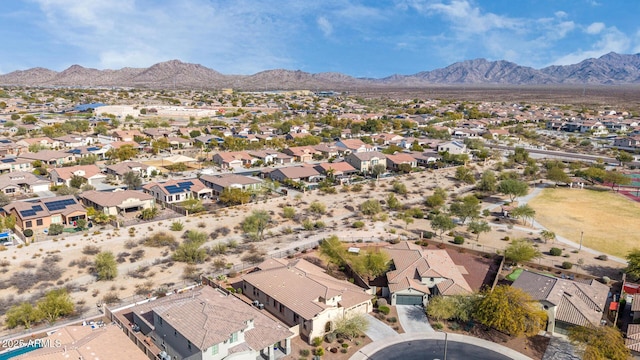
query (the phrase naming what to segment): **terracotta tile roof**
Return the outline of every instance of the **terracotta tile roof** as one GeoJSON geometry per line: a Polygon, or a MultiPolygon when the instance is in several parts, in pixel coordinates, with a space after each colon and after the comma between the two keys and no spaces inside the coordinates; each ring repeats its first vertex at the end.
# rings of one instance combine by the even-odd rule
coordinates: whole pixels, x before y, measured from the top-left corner
{"type": "Polygon", "coordinates": [[[640,352],[640,324],[629,324],[627,330],[625,342],[626,347],[635,352],[640,352]]]}
{"type": "Polygon", "coordinates": [[[371,300],[373,296],[367,293],[361,288],[349,282],[336,279],[325,273],[323,269],[303,259],[298,259],[285,263],[278,259],[268,259],[257,267],[261,270],[243,276],[243,280],[277,301],[307,320],[312,319],[324,310],[335,306],[326,304],[322,299],[330,299],[336,296],[342,297],[338,303],[339,307],[348,308],[371,300]]]}
{"type": "Polygon", "coordinates": [[[108,192],[91,190],[83,192],[79,195],[80,198],[85,199],[104,207],[110,207],[117,206],[128,200],[146,201],[154,199],[152,195],[135,190],[112,191],[108,192]]]}
{"type": "Polygon", "coordinates": [[[13,172],[0,175],[0,190],[9,186],[32,185],[45,184],[49,184],[52,182],[47,179],[42,178],[29,172],[20,171],[16,172],[13,172]]]}
{"type": "Polygon", "coordinates": [[[589,324],[599,326],[604,311],[607,298],[609,291],[609,287],[595,280],[584,283],[565,279],[561,279],[524,270],[512,286],[523,290],[532,296],[532,298],[539,301],[543,300],[557,306],[556,315],[556,319],[565,322],[576,325],[585,326],[589,324]]]}
{"type": "Polygon", "coordinates": [[[52,198],[41,198],[31,201],[16,201],[7,205],[2,208],[5,213],[9,213],[13,210],[17,211],[18,216],[24,220],[31,219],[41,218],[57,214],[67,215],[76,212],[86,213],[86,211],[73,195],[69,195],[65,196],[60,196],[52,198]],[[62,208],[47,205],[57,201],[61,201],[63,200],[72,200],[74,204],[67,205],[62,208]]]}
{"type": "Polygon", "coordinates": [[[243,185],[248,185],[261,183],[262,181],[258,179],[240,175],[227,173],[226,174],[214,175],[201,175],[200,178],[202,180],[219,186],[225,188],[238,184],[243,185]]]}
{"type": "Polygon", "coordinates": [[[52,346],[48,347],[44,347],[16,357],[12,358],[18,360],[26,359],[39,360],[84,359],[113,359],[146,360],[148,358],[126,335],[116,324],[111,324],[103,327],[92,329],[92,326],[68,326],[58,329],[47,337],[51,342],[52,346]],[[61,346],[54,346],[54,341],[59,341],[61,346]]]}
{"type": "Polygon", "coordinates": [[[55,168],[50,170],[50,173],[56,173],[60,179],[68,180],[71,179],[75,174],[83,178],[88,179],[98,175],[105,177],[98,166],[92,164],[90,165],[81,165],[55,168]]]}
{"type": "Polygon", "coordinates": [[[361,161],[369,161],[374,158],[382,159],[386,159],[386,155],[380,152],[376,151],[372,151],[368,152],[365,152],[353,153],[348,156],[353,157],[354,157],[361,161]]]}
{"type": "Polygon", "coordinates": [[[445,280],[436,285],[440,294],[445,295],[467,294],[472,292],[471,286],[470,288],[459,268],[444,249],[429,250],[408,242],[403,242],[383,248],[390,256],[393,262],[395,269],[386,274],[390,290],[394,292],[410,287],[428,294],[429,293],[427,286],[422,283],[422,278],[444,278],[445,280]]]}
{"type": "Polygon", "coordinates": [[[157,186],[163,193],[167,195],[172,195],[176,193],[170,193],[166,188],[169,186],[177,186],[182,188],[184,190],[179,193],[192,192],[199,192],[203,190],[208,189],[199,179],[175,179],[160,183],[156,182],[151,182],[144,185],[142,189],[149,190],[157,186]],[[181,183],[185,183],[190,182],[193,184],[189,186],[183,186],[177,184],[181,183]]]}
{"type": "Polygon", "coordinates": [[[169,296],[134,307],[131,310],[147,321],[152,328],[154,327],[152,314],[155,313],[174,328],[200,350],[205,350],[230,338],[231,333],[248,328],[247,322],[253,320],[254,328],[244,332],[246,344],[252,349],[258,351],[270,345],[294,335],[287,327],[263,314],[258,310],[232,295],[227,295],[215,289],[206,286],[195,290],[169,296]]]}
{"type": "Polygon", "coordinates": [[[106,168],[114,172],[119,175],[123,175],[128,172],[132,171],[134,169],[138,168],[142,170],[146,170],[150,166],[139,162],[131,161],[126,161],[106,166],[106,168]]]}
{"type": "Polygon", "coordinates": [[[396,164],[409,163],[417,162],[415,158],[409,154],[405,153],[398,153],[396,154],[390,155],[386,155],[387,160],[388,160],[396,164]]]}
{"type": "Polygon", "coordinates": [[[316,170],[321,171],[319,172],[325,173],[332,169],[337,173],[352,173],[357,171],[353,166],[346,162],[342,161],[341,162],[327,163],[320,163],[315,166],[316,170]]]}
{"type": "Polygon", "coordinates": [[[17,157],[21,158],[33,160],[38,160],[47,161],[64,158],[73,157],[69,153],[53,150],[42,150],[36,153],[28,152],[22,153],[17,157]]]}
{"type": "Polygon", "coordinates": [[[296,180],[294,179],[308,178],[306,177],[317,176],[321,174],[312,167],[298,166],[291,166],[289,167],[284,167],[276,169],[270,173],[276,173],[278,172],[285,176],[286,178],[296,180]]]}

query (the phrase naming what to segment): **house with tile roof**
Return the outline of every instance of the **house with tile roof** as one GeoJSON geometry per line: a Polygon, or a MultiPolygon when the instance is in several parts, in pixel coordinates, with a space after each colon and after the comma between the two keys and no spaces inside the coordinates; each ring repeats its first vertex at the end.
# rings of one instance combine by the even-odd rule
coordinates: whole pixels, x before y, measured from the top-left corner
{"type": "Polygon", "coordinates": [[[242,167],[242,166],[251,165],[259,159],[253,157],[244,151],[238,151],[236,152],[220,152],[214,155],[212,159],[213,162],[223,168],[242,167]]]}
{"type": "Polygon", "coordinates": [[[93,164],[88,165],[79,165],[75,166],[54,168],[49,170],[49,176],[55,185],[62,185],[71,186],[71,180],[75,177],[79,177],[85,180],[87,184],[94,185],[106,178],[106,176],[99,167],[93,164]]]}
{"type": "Polygon", "coordinates": [[[158,201],[165,203],[179,203],[186,200],[194,198],[197,199],[210,198],[212,195],[212,189],[207,187],[198,179],[174,179],[162,183],[154,182],[147,183],[143,186],[143,190],[145,193],[150,194],[158,201]]]}
{"type": "Polygon", "coordinates": [[[340,149],[341,153],[356,153],[376,151],[377,150],[376,146],[370,145],[365,143],[359,139],[341,139],[335,143],[335,146],[340,149]]]}
{"type": "Polygon", "coordinates": [[[321,153],[313,148],[312,146],[296,146],[294,147],[290,147],[282,150],[283,153],[294,157],[295,161],[300,162],[308,162],[312,160],[314,155],[316,154],[320,155],[321,153]]]}
{"type": "Polygon", "coordinates": [[[567,334],[569,328],[576,326],[600,326],[609,292],[609,287],[594,279],[584,282],[558,278],[525,270],[513,283],[512,286],[521,289],[530,295],[534,300],[539,301],[547,313],[548,317],[547,331],[550,333],[567,334]]]}
{"type": "Polygon", "coordinates": [[[353,152],[345,157],[345,161],[358,170],[364,174],[369,174],[375,166],[379,164],[384,166],[386,170],[387,163],[387,159],[386,155],[380,152],[376,151],[369,151],[365,152],[353,152]]]}
{"type": "Polygon", "coordinates": [[[298,326],[299,333],[304,340],[310,343],[313,338],[324,335],[327,331],[332,329],[336,320],[354,313],[366,314],[373,310],[371,290],[365,290],[349,282],[337,279],[329,275],[321,268],[303,259],[283,259],[271,258],[256,266],[256,270],[243,276],[242,281],[243,294],[251,299],[263,304],[264,308],[288,326],[298,326]]]}
{"type": "Polygon", "coordinates": [[[53,150],[44,150],[36,152],[28,152],[22,153],[17,157],[20,159],[25,159],[32,162],[37,160],[42,162],[46,166],[59,166],[68,163],[74,162],[76,158],[74,154],[53,150]]]}
{"type": "Polygon", "coordinates": [[[87,219],[86,209],[77,201],[77,199],[72,195],[49,198],[40,198],[35,200],[25,201],[15,201],[7,205],[2,208],[2,215],[5,216],[13,215],[16,219],[16,230],[22,232],[27,229],[32,229],[36,234],[36,231],[46,229],[52,224],[61,224],[67,227],[75,227],[75,222],[80,219],[87,219]]]}
{"type": "Polygon", "coordinates": [[[288,327],[266,315],[261,311],[234,296],[208,286],[204,286],[177,294],[173,294],[131,307],[115,314],[114,321],[122,326],[122,330],[132,339],[137,339],[138,332],[147,342],[141,341],[136,345],[157,350],[154,358],[163,359],[204,359],[208,360],[229,359],[262,359],[273,360],[291,353],[291,338],[295,335],[288,327]]]}
{"type": "Polygon", "coordinates": [[[0,191],[5,194],[11,196],[26,194],[32,194],[37,192],[48,191],[51,184],[50,180],[35,175],[35,174],[28,172],[20,171],[0,175],[0,191]]]}
{"type": "Polygon", "coordinates": [[[155,207],[155,200],[152,195],[135,190],[119,190],[106,192],[91,190],[82,192],[79,197],[83,204],[88,207],[93,207],[94,209],[107,215],[123,215],[132,213],[136,213],[145,209],[155,207]]]}
{"type": "Polygon", "coordinates": [[[8,156],[0,158],[0,174],[8,173],[12,172],[23,171],[27,172],[32,171],[33,167],[32,165],[32,161],[27,159],[23,159],[11,156],[8,156]]]}
{"type": "Polygon", "coordinates": [[[455,264],[445,249],[424,249],[420,246],[409,242],[402,242],[382,248],[390,256],[392,263],[392,269],[386,273],[387,286],[383,288],[382,295],[389,298],[391,305],[427,305],[429,295],[454,295],[469,294],[473,291],[462,274],[466,271],[460,266],[455,264]]]}
{"type": "Polygon", "coordinates": [[[320,181],[323,177],[319,172],[312,167],[308,166],[291,166],[289,167],[281,167],[269,172],[269,176],[272,180],[281,182],[290,181],[317,182],[320,181]]]}
{"type": "Polygon", "coordinates": [[[358,172],[355,168],[348,163],[343,161],[339,162],[335,162],[331,163],[327,162],[320,163],[314,166],[314,169],[326,176],[332,176],[341,183],[349,180],[352,176],[358,172]]]}
{"type": "Polygon", "coordinates": [[[387,161],[386,162],[387,169],[394,171],[400,171],[400,165],[404,164],[408,164],[412,168],[417,167],[417,161],[412,155],[408,153],[399,152],[395,154],[386,154],[387,161]]]}
{"type": "Polygon", "coordinates": [[[87,325],[71,325],[62,327],[48,333],[47,337],[40,339],[42,346],[35,350],[11,358],[17,360],[35,359],[40,360],[79,359],[112,359],[145,360],[150,358],[131,342],[116,324],[101,326],[85,324],[87,325]]]}
{"type": "Polygon", "coordinates": [[[151,176],[154,171],[157,171],[157,168],[153,166],[134,161],[125,161],[106,166],[105,169],[106,174],[114,175],[118,179],[122,179],[126,173],[131,172],[138,174],[143,178],[151,176]]]}
{"type": "Polygon", "coordinates": [[[199,179],[206,186],[212,189],[215,196],[219,195],[227,189],[240,189],[248,191],[256,191],[260,189],[263,182],[259,179],[247,176],[229,173],[213,175],[201,175],[199,179]]]}

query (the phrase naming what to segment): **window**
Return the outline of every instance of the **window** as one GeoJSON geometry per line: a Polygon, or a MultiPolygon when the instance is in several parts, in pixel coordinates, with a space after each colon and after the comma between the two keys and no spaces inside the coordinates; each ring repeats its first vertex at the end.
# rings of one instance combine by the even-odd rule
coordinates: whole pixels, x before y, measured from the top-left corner
{"type": "Polygon", "coordinates": [[[284,312],[284,308],[283,304],[280,304],[279,306],[279,310],[282,314],[284,312]]]}
{"type": "Polygon", "coordinates": [[[294,323],[298,323],[299,319],[299,315],[295,313],[294,314],[293,319],[294,323]]]}
{"type": "Polygon", "coordinates": [[[25,227],[27,228],[31,228],[33,225],[32,226],[32,221],[26,221],[25,223],[25,227]]]}
{"type": "Polygon", "coordinates": [[[211,355],[217,355],[219,351],[218,346],[218,344],[216,344],[211,347],[211,355]]]}
{"type": "Polygon", "coordinates": [[[177,332],[178,331],[174,330],[174,336],[177,336],[177,332]]]}
{"type": "Polygon", "coordinates": [[[168,196],[167,201],[173,201],[173,196],[168,196]]]}
{"type": "Polygon", "coordinates": [[[231,342],[229,343],[233,343],[237,341],[238,340],[238,336],[237,332],[233,332],[235,333],[232,333],[229,341],[231,342]]]}
{"type": "Polygon", "coordinates": [[[188,349],[191,350],[191,342],[189,341],[187,341],[188,345],[187,343],[188,347],[188,349]]]}
{"type": "Polygon", "coordinates": [[[37,219],[36,221],[36,225],[38,226],[42,226],[43,224],[43,220],[41,219],[37,219]]]}
{"type": "Polygon", "coordinates": [[[15,193],[16,191],[16,189],[14,188],[7,188],[5,191],[5,193],[9,194],[11,193],[15,193]]]}
{"type": "Polygon", "coordinates": [[[163,324],[163,320],[160,316],[159,319],[159,323],[161,327],[163,324]]]}

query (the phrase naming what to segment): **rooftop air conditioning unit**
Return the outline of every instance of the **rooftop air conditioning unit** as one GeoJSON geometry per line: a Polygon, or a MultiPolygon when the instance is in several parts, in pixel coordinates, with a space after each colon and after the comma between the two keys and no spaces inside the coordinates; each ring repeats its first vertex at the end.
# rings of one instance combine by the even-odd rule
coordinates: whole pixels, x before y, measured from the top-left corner
{"type": "Polygon", "coordinates": [[[253,306],[257,306],[256,307],[259,305],[259,301],[257,300],[255,300],[252,302],[253,306]]]}
{"type": "Polygon", "coordinates": [[[258,309],[263,310],[264,308],[264,304],[262,303],[260,303],[257,305],[258,309]]]}

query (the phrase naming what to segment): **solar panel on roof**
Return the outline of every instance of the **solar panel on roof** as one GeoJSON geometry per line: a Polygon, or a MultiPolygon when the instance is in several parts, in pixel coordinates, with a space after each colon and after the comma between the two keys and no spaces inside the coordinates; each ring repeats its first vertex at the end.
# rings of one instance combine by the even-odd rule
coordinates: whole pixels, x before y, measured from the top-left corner
{"type": "Polygon", "coordinates": [[[187,182],[180,182],[179,181],[178,186],[184,186],[184,187],[188,186],[192,186],[194,184],[190,181],[185,181],[187,182]]]}
{"type": "Polygon", "coordinates": [[[7,144],[12,142],[8,139],[0,139],[0,143],[2,143],[7,144]]]}
{"type": "Polygon", "coordinates": [[[66,152],[74,154],[80,154],[81,152],[81,150],[77,149],[72,149],[66,152]]]}
{"type": "Polygon", "coordinates": [[[88,146],[87,151],[96,151],[101,149],[98,147],[89,147],[88,146]]]}
{"type": "Polygon", "coordinates": [[[36,205],[32,207],[33,210],[38,211],[42,211],[43,209],[40,205],[36,205]]]}
{"type": "Polygon", "coordinates": [[[65,208],[69,205],[73,205],[76,202],[72,199],[63,199],[65,200],[60,200],[44,203],[44,204],[50,212],[51,211],[60,210],[65,208]]]}
{"type": "Polygon", "coordinates": [[[32,216],[36,215],[36,212],[33,210],[24,210],[20,211],[21,216],[24,217],[32,216]]]}
{"type": "Polygon", "coordinates": [[[165,189],[171,194],[181,193],[184,190],[179,187],[175,185],[170,185],[165,187],[165,189]]]}
{"type": "Polygon", "coordinates": [[[11,163],[17,161],[13,158],[3,158],[5,159],[0,159],[1,162],[4,163],[11,163]]]}

